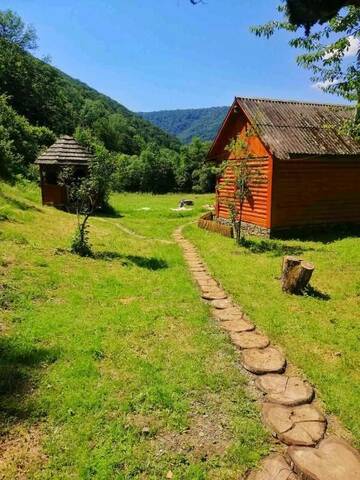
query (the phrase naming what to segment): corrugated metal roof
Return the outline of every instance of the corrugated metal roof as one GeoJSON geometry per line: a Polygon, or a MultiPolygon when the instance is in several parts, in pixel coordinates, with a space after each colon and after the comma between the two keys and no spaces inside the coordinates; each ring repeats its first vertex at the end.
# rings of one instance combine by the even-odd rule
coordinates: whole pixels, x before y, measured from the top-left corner
{"type": "Polygon", "coordinates": [[[92,160],[92,155],[72,137],[67,135],[63,135],[43,153],[38,158],[35,163],[43,165],[86,165],[92,160]]]}
{"type": "Polygon", "coordinates": [[[346,120],[350,119],[354,113],[353,108],[349,106],[266,99],[256,99],[236,97],[237,104],[241,107],[265,144],[278,159],[287,159],[293,156],[304,155],[360,155],[360,143],[349,137],[343,135],[340,130],[346,120]]]}

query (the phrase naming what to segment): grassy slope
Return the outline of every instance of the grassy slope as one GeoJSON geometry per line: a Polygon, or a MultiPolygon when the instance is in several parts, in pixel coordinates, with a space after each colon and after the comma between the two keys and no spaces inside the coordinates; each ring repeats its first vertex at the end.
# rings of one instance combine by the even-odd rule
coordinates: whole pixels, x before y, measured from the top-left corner
{"type": "MultiPolygon", "coordinates": [[[[207,306],[202,304],[176,245],[140,239],[122,232],[115,224],[122,224],[147,236],[169,239],[171,230],[178,224],[192,219],[169,212],[181,196],[115,195],[112,203],[125,215],[121,218],[91,219],[91,235],[97,259],[82,259],[65,252],[74,227],[74,217],[51,208],[40,208],[37,189],[26,187],[13,188],[2,184],[0,192],[0,266],[1,338],[0,390],[1,446],[0,477],[6,479],[162,479],[170,469],[174,479],[225,479],[236,478],[268,451],[269,440],[261,425],[258,412],[244,390],[245,380],[237,366],[235,353],[227,339],[210,320],[207,306]],[[153,210],[137,210],[148,206],[153,210]]],[[[210,197],[201,197],[196,205],[207,203],[210,197]]]]}
{"type": "Polygon", "coordinates": [[[194,226],[186,228],[187,235],[198,245],[203,256],[216,276],[243,306],[259,327],[269,334],[273,341],[284,347],[288,358],[301,369],[316,386],[321,398],[325,403],[328,411],[337,415],[352,432],[358,445],[360,445],[360,346],[360,238],[340,238],[325,242],[279,241],[271,244],[274,248],[269,251],[267,244],[256,241],[253,247],[257,253],[235,246],[233,240],[200,230],[194,226]],[[279,279],[281,259],[284,254],[294,252],[315,263],[316,269],[313,278],[313,287],[325,293],[325,299],[314,296],[287,296],[280,291],[279,279]]]}

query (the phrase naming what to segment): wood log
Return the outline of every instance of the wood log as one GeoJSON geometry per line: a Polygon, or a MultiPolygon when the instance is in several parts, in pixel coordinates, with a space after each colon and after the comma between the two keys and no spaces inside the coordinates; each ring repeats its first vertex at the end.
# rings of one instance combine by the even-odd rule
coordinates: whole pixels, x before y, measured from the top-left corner
{"type": "Polygon", "coordinates": [[[285,256],[283,260],[282,269],[281,281],[282,285],[282,290],[285,292],[295,294],[301,294],[310,280],[314,269],[314,265],[308,262],[303,261],[299,258],[292,256],[285,256]]]}
{"type": "Polygon", "coordinates": [[[297,284],[295,293],[302,293],[309,282],[313,273],[314,269],[315,268],[313,264],[309,262],[302,261],[299,268],[298,275],[297,284]]]}

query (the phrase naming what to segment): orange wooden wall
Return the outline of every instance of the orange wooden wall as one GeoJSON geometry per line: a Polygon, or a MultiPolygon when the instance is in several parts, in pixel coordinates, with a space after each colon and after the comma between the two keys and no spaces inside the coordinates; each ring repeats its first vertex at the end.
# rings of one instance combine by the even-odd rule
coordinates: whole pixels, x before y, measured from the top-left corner
{"type": "Polygon", "coordinates": [[[280,227],[308,225],[326,223],[342,223],[346,222],[360,223],[360,162],[356,160],[349,160],[340,158],[328,159],[306,159],[274,160],[272,211],[271,227],[280,227]]]}
{"type": "MultiPolygon", "coordinates": [[[[248,141],[250,157],[248,161],[248,165],[255,168],[258,174],[255,180],[249,185],[253,196],[244,202],[243,209],[243,221],[255,224],[264,227],[269,228],[271,219],[271,198],[272,176],[272,160],[271,156],[257,136],[252,136],[247,139],[248,141]]],[[[249,125],[244,115],[240,113],[233,113],[227,121],[225,130],[222,132],[221,137],[217,143],[217,148],[215,154],[218,160],[228,160],[229,166],[223,173],[218,182],[217,189],[217,201],[216,208],[217,216],[225,219],[229,219],[229,201],[232,201],[234,197],[234,175],[230,164],[237,161],[225,148],[234,137],[239,136],[243,136],[249,125]]]]}

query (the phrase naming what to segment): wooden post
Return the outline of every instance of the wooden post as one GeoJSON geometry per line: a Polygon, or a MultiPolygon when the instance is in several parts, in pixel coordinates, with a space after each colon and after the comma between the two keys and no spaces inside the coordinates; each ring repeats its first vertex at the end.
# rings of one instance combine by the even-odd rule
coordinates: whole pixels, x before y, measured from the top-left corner
{"type": "Polygon", "coordinates": [[[285,256],[283,260],[281,281],[282,283],[282,290],[285,292],[295,294],[301,294],[310,280],[314,269],[314,265],[310,263],[293,256],[285,256]]]}

